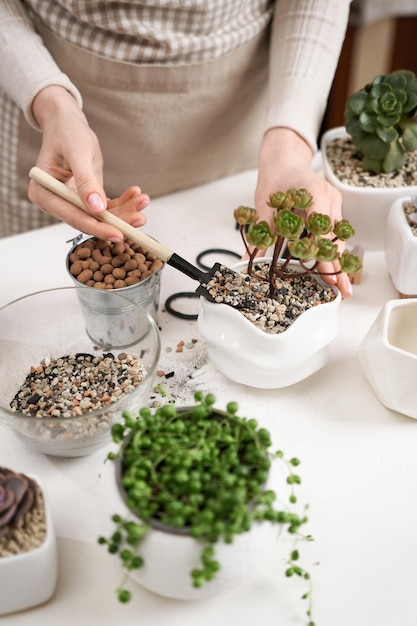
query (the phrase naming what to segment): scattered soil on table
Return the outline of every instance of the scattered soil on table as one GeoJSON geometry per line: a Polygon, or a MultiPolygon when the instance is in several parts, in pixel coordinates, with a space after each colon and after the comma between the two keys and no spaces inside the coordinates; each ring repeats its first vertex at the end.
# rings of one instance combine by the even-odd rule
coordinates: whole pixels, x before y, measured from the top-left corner
{"type": "Polygon", "coordinates": [[[202,369],[208,362],[207,347],[204,341],[193,338],[189,340],[179,339],[176,343],[166,346],[161,353],[158,370],[153,390],[150,396],[150,406],[157,407],[168,402],[181,406],[193,404],[193,397],[195,392],[200,389],[201,385],[200,377],[202,369]]]}
{"type": "Polygon", "coordinates": [[[330,141],[326,149],[326,154],[333,172],[342,183],[353,186],[365,187],[384,188],[417,185],[417,150],[415,151],[406,153],[406,160],[404,165],[399,171],[388,173],[373,174],[363,170],[361,158],[349,137],[345,138],[340,138],[330,141]]]}

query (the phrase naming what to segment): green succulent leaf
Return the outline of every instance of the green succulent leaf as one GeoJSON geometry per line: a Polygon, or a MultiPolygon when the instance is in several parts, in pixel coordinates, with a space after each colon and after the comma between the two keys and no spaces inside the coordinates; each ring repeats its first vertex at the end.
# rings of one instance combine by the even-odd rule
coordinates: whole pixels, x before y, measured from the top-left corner
{"type": "Polygon", "coordinates": [[[416,87],[416,92],[409,91],[407,95],[407,101],[403,108],[403,112],[406,113],[412,112],[417,106],[417,84],[416,87]]]}
{"type": "Polygon", "coordinates": [[[285,209],[276,212],[274,216],[274,222],[277,234],[288,239],[294,239],[299,237],[304,228],[304,221],[301,217],[294,213],[289,209],[285,209]]]}
{"type": "Polygon", "coordinates": [[[307,217],[305,225],[308,231],[315,236],[319,237],[328,234],[332,229],[332,225],[330,216],[321,213],[313,212],[307,217]]]}
{"type": "Polygon", "coordinates": [[[410,122],[404,122],[402,139],[405,150],[409,151],[413,151],[417,149],[417,124],[410,122]]]}
{"type": "Polygon", "coordinates": [[[376,116],[377,125],[376,130],[378,131],[382,126],[382,129],[392,129],[398,133],[395,127],[398,128],[402,118],[400,115],[395,117],[393,116],[389,116],[384,114],[380,114],[376,116]]]}
{"type": "Polygon", "coordinates": [[[266,221],[262,221],[255,224],[251,224],[246,235],[247,243],[251,246],[255,246],[260,249],[266,249],[275,243],[276,239],[276,235],[272,233],[271,229],[266,221]]]}
{"type": "Polygon", "coordinates": [[[383,171],[383,160],[379,159],[372,159],[366,156],[364,156],[362,162],[362,166],[365,171],[372,172],[376,174],[377,174],[383,171]]]}
{"type": "Polygon", "coordinates": [[[390,144],[389,149],[383,162],[382,167],[383,171],[386,173],[399,170],[403,166],[405,162],[405,153],[399,141],[390,144]]]}
{"type": "Polygon", "coordinates": [[[256,209],[244,206],[240,206],[234,210],[234,217],[236,221],[239,225],[243,225],[255,223],[257,219],[257,214],[256,209]]]}
{"type": "Polygon", "coordinates": [[[359,120],[361,129],[364,133],[374,133],[378,125],[377,119],[376,115],[367,111],[365,111],[360,114],[359,120]]]}
{"type": "Polygon", "coordinates": [[[365,91],[360,91],[355,93],[348,99],[347,104],[348,109],[353,115],[358,117],[365,109],[367,103],[368,97],[365,91]]]}
{"type": "Polygon", "coordinates": [[[405,70],[399,70],[385,76],[383,75],[379,77],[381,81],[391,86],[391,88],[401,90],[405,90],[407,87],[407,83],[414,79],[414,75],[412,72],[405,70]]]}
{"type": "Polygon", "coordinates": [[[383,160],[385,157],[389,149],[389,144],[386,144],[377,134],[373,135],[370,134],[360,141],[360,151],[367,157],[372,160],[383,160]]]}
{"type": "Polygon", "coordinates": [[[396,141],[399,137],[399,133],[391,126],[392,127],[387,127],[383,124],[381,124],[382,128],[380,127],[376,130],[378,137],[386,144],[392,143],[392,142],[396,141]]]}

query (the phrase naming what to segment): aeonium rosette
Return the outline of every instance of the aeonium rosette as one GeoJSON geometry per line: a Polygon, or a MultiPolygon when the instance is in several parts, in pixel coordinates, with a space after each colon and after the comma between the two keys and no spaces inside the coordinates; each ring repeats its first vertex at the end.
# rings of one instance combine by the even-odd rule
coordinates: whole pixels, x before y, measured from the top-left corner
{"type": "Polygon", "coordinates": [[[34,505],[36,501],[36,485],[30,478],[22,474],[18,474],[6,468],[0,467],[0,536],[5,533],[7,528],[11,526],[18,528],[21,526],[24,516],[34,505]]]}
{"type": "Polygon", "coordinates": [[[274,215],[274,223],[277,234],[285,238],[293,240],[294,239],[298,239],[304,230],[304,221],[302,217],[294,213],[289,208],[285,208],[280,211],[276,211],[274,215]]]}
{"type": "Polygon", "coordinates": [[[355,274],[360,271],[361,267],[361,263],[360,259],[356,256],[351,254],[345,250],[339,258],[340,267],[342,272],[355,274]]]}
{"type": "Polygon", "coordinates": [[[239,225],[245,225],[257,222],[257,213],[255,209],[248,207],[244,206],[240,206],[234,210],[234,217],[236,221],[239,225]]]}
{"type": "Polygon", "coordinates": [[[333,227],[333,232],[335,237],[341,241],[345,241],[352,237],[355,233],[355,231],[350,224],[347,219],[343,219],[339,221],[336,221],[333,227]]]}
{"type": "Polygon", "coordinates": [[[290,241],[288,243],[288,249],[292,257],[301,261],[307,262],[312,260],[316,258],[317,250],[317,246],[316,241],[305,237],[306,238],[290,241]]]}
{"type": "Polygon", "coordinates": [[[306,229],[312,234],[319,237],[324,236],[330,233],[332,229],[332,225],[331,220],[329,215],[313,212],[307,217],[306,222],[306,229]]]}
{"type": "Polygon", "coordinates": [[[246,239],[247,243],[251,246],[255,246],[257,249],[261,249],[265,250],[276,242],[276,235],[273,234],[267,222],[266,221],[262,221],[255,224],[253,224],[250,226],[246,235],[246,239]]]}

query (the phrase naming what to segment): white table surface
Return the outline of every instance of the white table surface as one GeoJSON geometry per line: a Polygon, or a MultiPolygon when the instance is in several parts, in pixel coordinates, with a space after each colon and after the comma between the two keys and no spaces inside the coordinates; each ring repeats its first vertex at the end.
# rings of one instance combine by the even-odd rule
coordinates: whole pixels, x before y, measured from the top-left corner
{"type": "MultiPolygon", "coordinates": [[[[163,271],[159,320],[162,333],[161,368],[175,371],[175,378],[163,382],[181,404],[198,388],[214,391],[220,404],[232,399],[238,402],[242,413],[255,418],[271,430],[275,444],[301,460],[300,472],[303,478],[299,499],[310,504],[308,529],[316,540],[300,546],[303,563],[312,573],[316,626],[415,626],[417,622],[415,597],[417,553],[417,422],[382,406],[369,387],[357,358],[357,347],[386,300],[398,297],[387,273],[383,252],[366,253],[361,283],[355,286],[353,298],[342,302],[339,310],[340,334],[332,343],[328,365],[308,379],[282,390],[257,390],[228,381],[205,361],[205,347],[198,333],[196,322],[177,319],[163,311],[165,299],[175,291],[194,290],[198,284],[168,266],[163,271]],[[180,340],[198,339],[193,348],[177,354],[174,348],[180,340]]],[[[198,603],[167,600],[134,585],[133,601],[126,606],[118,603],[114,592],[122,577],[117,560],[96,544],[97,536],[107,528],[110,515],[118,510],[111,463],[104,463],[106,449],[82,458],[64,459],[48,457],[30,450],[13,434],[0,425],[0,464],[20,472],[34,472],[42,478],[51,503],[59,550],[59,579],[56,593],[47,604],[0,618],[9,626],[103,625],[182,626],[222,626],[232,622],[247,626],[259,623],[280,626],[300,626],[305,623],[304,603],[299,599],[304,587],[284,577],[284,562],[291,544],[285,536],[264,572],[240,590],[198,603]]],[[[231,211],[240,204],[251,205],[257,173],[250,172],[153,201],[147,210],[148,222],[145,231],[193,263],[199,251],[214,247],[243,250],[231,211]]],[[[0,305],[35,290],[72,284],[65,270],[65,257],[70,245],[65,242],[76,234],[68,225],[59,225],[0,240],[0,305]]]]}

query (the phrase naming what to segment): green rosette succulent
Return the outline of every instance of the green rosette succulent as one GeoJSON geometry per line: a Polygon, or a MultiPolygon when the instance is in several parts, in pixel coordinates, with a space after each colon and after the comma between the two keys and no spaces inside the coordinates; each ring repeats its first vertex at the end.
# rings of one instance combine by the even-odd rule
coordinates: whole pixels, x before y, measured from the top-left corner
{"type": "Polygon", "coordinates": [[[333,232],[335,236],[341,241],[345,241],[353,237],[356,231],[354,229],[351,225],[346,219],[343,219],[335,222],[333,226],[333,232]]]}
{"type": "Polygon", "coordinates": [[[298,239],[304,228],[304,222],[303,218],[294,213],[290,209],[286,208],[274,214],[274,225],[275,225],[277,234],[288,239],[298,239]]]}
{"type": "Polygon", "coordinates": [[[266,221],[262,221],[256,224],[251,224],[246,235],[246,240],[249,246],[254,246],[259,249],[266,249],[275,243],[277,237],[272,232],[267,222],[266,221]]]}
{"type": "Polygon", "coordinates": [[[316,253],[315,258],[318,262],[331,262],[338,258],[338,248],[337,244],[333,243],[330,239],[321,238],[316,240],[317,249],[316,253]]]}
{"type": "Polygon", "coordinates": [[[342,272],[349,273],[353,274],[359,272],[361,268],[361,261],[359,257],[355,255],[349,253],[346,249],[339,258],[340,266],[342,272]]]}
{"type": "Polygon", "coordinates": [[[362,156],[362,165],[364,170],[376,173],[384,172],[388,173],[400,169],[405,162],[406,152],[417,150],[417,121],[412,120],[417,108],[417,78],[413,72],[406,70],[399,70],[387,75],[377,75],[372,82],[353,94],[347,99],[344,116],[346,130],[351,137],[353,143],[362,156]]]}
{"type": "Polygon", "coordinates": [[[294,209],[304,210],[312,205],[313,199],[311,194],[307,190],[303,188],[299,189],[294,188],[290,188],[287,192],[287,196],[291,198],[293,205],[294,209]]]}
{"type": "Polygon", "coordinates": [[[270,207],[281,210],[282,209],[287,208],[291,209],[293,205],[292,199],[285,193],[280,191],[270,194],[269,199],[267,203],[270,207]]]}
{"type": "Polygon", "coordinates": [[[288,249],[292,257],[299,259],[305,262],[315,259],[317,251],[317,245],[314,240],[311,240],[306,237],[302,239],[294,240],[288,242],[288,249]]]}
{"type": "Polygon", "coordinates": [[[236,221],[239,225],[245,225],[257,222],[257,213],[255,209],[248,207],[244,206],[240,206],[234,210],[234,217],[236,221]]]}
{"type": "Polygon", "coordinates": [[[307,217],[305,224],[306,227],[309,232],[318,237],[324,236],[331,232],[332,226],[330,216],[314,212],[307,217]]]}

